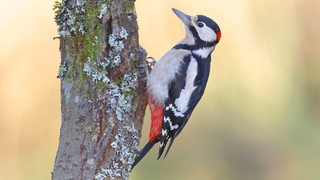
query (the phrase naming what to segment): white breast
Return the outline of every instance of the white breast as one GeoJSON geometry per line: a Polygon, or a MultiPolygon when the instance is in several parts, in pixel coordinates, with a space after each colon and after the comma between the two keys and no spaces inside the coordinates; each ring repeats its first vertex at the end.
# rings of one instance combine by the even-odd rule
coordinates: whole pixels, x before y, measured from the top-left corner
{"type": "Polygon", "coordinates": [[[165,101],[168,97],[169,85],[171,81],[175,78],[175,74],[179,71],[180,65],[182,62],[183,64],[183,58],[189,54],[190,54],[190,51],[185,50],[181,49],[175,50],[177,49],[171,49],[156,63],[152,70],[148,79],[147,88],[149,95],[155,100],[157,104],[162,105],[166,102],[165,101]]]}

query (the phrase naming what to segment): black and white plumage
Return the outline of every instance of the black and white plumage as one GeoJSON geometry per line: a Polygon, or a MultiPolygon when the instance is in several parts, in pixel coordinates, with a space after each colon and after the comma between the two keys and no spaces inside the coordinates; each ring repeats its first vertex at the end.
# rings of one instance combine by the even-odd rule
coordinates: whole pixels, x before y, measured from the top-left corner
{"type": "Polygon", "coordinates": [[[170,143],[167,149],[165,156],[166,156],[174,140],[179,134],[186,124],[192,113],[195,107],[203,95],[209,75],[210,69],[211,54],[220,39],[221,35],[219,26],[211,19],[203,15],[189,16],[178,10],[173,8],[174,13],[181,19],[185,26],[186,37],[166,53],[154,66],[148,78],[147,89],[149,97],[149,103],[152,120],[150,132],[149,141],[137,157],[133,166],[137,164],[152,147],[155,143],[160,142],[158,159],[162,155],[169,139],[170,143]]]}

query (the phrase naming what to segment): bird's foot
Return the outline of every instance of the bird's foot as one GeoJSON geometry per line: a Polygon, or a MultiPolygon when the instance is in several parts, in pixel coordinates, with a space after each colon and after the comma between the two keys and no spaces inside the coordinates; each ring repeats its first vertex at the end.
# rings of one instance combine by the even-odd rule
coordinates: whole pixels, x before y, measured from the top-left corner
{"type": "Polygon", "coordinates": [[[156,63],[156,60],[152,57],[147,57],[146,61],[145,61],[141,64],[138,66],[140,75],[141,75],[143,80],[146,81],[148,80],[149,74],[152,69],[156,63]],[[147,60],[150,59],[151,59],[151,61],[147,60]]]}
{"type": "Polygon", "coordinates": [[[156,62],[155,58],[151,57],[147,57],[147,61],[146,59],[147,63],[148,67],[149,67],[149,71],[153,69],[153,68],[156,63],[156,62]],[[148,59],[151,59],[151,61],[148,61],[148,59]]]}

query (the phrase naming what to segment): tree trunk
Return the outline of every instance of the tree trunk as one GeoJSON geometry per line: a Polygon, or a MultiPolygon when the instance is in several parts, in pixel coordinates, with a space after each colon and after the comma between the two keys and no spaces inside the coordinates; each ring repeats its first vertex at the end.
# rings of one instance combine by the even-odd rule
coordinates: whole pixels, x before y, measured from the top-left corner
{"type": "Polygon", "coordinates": [[[133,0],[63,0],[62,3],[56,3],[56,21],[59,27],[60,40],[61,62],[58,76],[61,80],[61,100],[62,122],[60,133],[59,145],[56,157],[52,179],[58,180],[67,179],[79,180],[84,179],[128,179],[139,142],[141,128],[147,100],[145,94],[145,83],[140,76],[137,66],[145,61],[146,52],[138,45],[138,29],[134,4],[133,0]]]}

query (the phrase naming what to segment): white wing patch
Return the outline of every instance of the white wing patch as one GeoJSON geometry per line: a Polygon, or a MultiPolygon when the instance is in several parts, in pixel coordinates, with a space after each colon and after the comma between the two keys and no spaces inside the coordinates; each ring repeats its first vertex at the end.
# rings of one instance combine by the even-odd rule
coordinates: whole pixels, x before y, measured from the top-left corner
{"type": "Polygon", "coordinates": [[[184,117],[184,114],[182,113],[173,106],[173,104],[168,104],[170,105],[165,108],[165,109],[167,112],[170,108],[171,110],[174,114],[174,116],[179,117],[184,117]]]}
{"type": "Polygon", "coordinates": [[[168,135],[167,129],[163,130],[165,129],[162,129],[162,136],[164,136],[168,135]]]}
{"type": "Polygon", "coordinates": [[[177,125],[173,125],[173,123],[172,123],[170,118],[168,117],[164,117],[164,119],[163,119],[166,124],[168,121],[170,128],[171,131],[175,129],[178,129],[179,125],[175,124],[177,125]]]}
{"type": "Polygon", "coordinates": [[[179,98],[176,99],[174,103],[175,103],[175,105],[178,109],[178,111],[182,113],[186,112],[188,108],[188,104],[191,96],[194,90],[197,86],[194,86],[194,81],[197,75],[198,71],[198,64],[196,60],[192,57],[188,67],[186,75],[186,83],[184,89],[182,89],[180,94],[179,98]]]}

